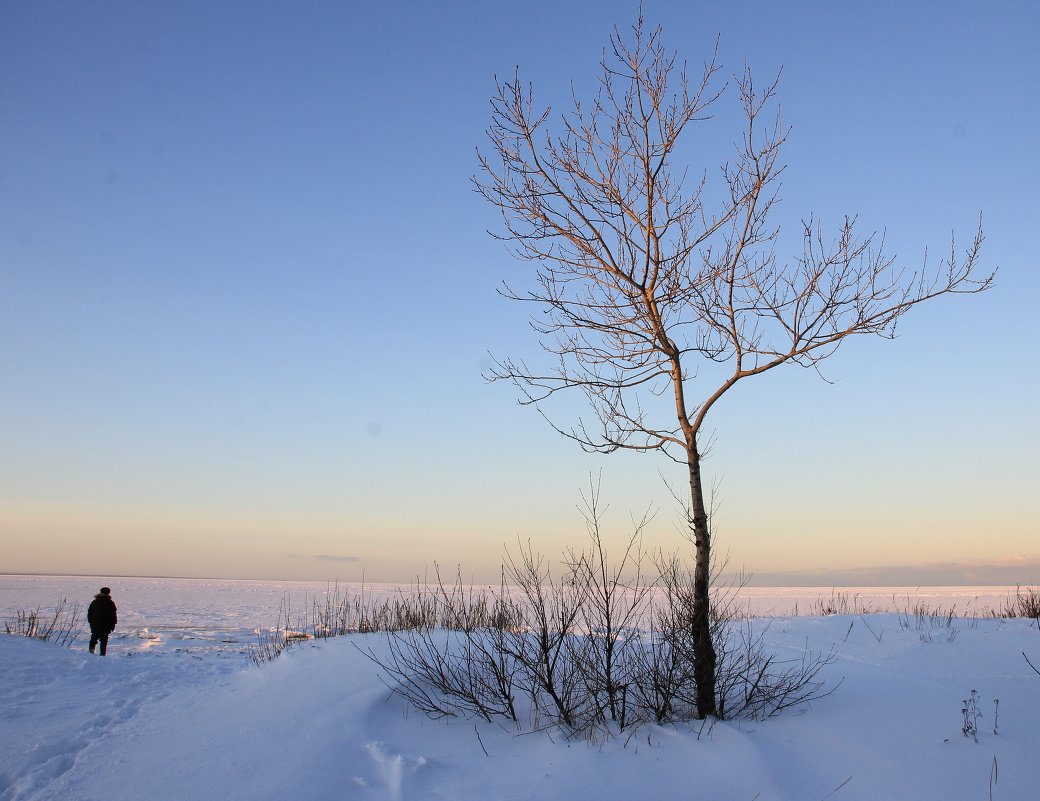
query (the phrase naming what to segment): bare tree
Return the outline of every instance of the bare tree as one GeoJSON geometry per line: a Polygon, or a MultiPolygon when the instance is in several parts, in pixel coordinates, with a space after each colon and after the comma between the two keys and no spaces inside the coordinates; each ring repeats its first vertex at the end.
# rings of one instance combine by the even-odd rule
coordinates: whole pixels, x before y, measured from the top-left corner
{"type": "Polygon", "coordinates": [[[984,291],[994,275],[977,276],[982,227],[959,257],[954,242],[946,260],[907,271],[885,252],[883,238],[857,233],[855,218],[846,217],[831,239],[811,217],[805,221],[802,251],[785,260],[776,253],[779,229],[769,223],[783,166],[778,158],[788,133],[777,117],[767,120],[777,83],[757,89],[748,70],[734,80],[746,121],[732,161],[722,166],[717,202],[708,198],[706,174],[694,182],[675,162],[677,146],[695,125],[706,122],[726,86],[716,88],[719,69],[715,53],[694,82],[663,44],[660,27],[648,33],[641,17],[628,36],[615,28],[601,62],[598,93],[587,103],[574,96],[572,109],[560,117],[558,132],[550,131],[550,109],[539,110],[518,71],[511,82],[497,82],[490,128],[491,151],[479,155],[478,190],[503,213],[504,233],[519,258],[534,263],[538,282],[528,291],[504,290],[508,297],[537,304],[544,312],[531,322],[556,364],[549,370],[530,369],[524,361],[497,361],[491,378],[513,380],[523,393],[521,403],[537,404],[561,390],[583,391],[594,412],[594,420],[553,427],[591,452],[659,451],[686,465],[689,477],[691,537],[695,545],[697,708],[700,716],[716,715],[715,652],[710,631],[711,534],[701,474],[702,426],[711,407],[739,381],[789,363],[814,368],[852,334],[894,337],[897,320],[916,305],[941,295],[984,291]],[[717,381],[698,383],[696,365],[702,358],[723,365],[717,381]],[[655,408],[654,396],[674,399],[674,410],[655,408]]]}

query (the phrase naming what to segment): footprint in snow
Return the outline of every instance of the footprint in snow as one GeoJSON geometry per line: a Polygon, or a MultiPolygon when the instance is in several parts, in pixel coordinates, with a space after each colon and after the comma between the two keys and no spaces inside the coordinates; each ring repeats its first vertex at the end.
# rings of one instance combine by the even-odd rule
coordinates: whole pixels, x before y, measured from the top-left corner
{"type": "MultiPolygon", "coordinates": [[[[405,775],[413,775],[428,764],[424,757],[412,758],[407,758],[400,754],[391,754],[381,742],[373,742],[366,745],[366,749],[374,762],[382,784],[387,787],[387,801],[403,801],[403,784],[405,775]]],[[[355,778],[355,782],[360,786],[369,786],[362,778],[355,778]]]]}
{"type": "Polygon", "coordinates": [[[70,740],[42,744],[33,749],[26,771],[17,778],[4,773],[0,788],[0,801],[10,801],[31,797],[36,792],[50,785],[73,768],[80,752],[88,746],[87,741],[81,738],[74,738],[70,740]]]}

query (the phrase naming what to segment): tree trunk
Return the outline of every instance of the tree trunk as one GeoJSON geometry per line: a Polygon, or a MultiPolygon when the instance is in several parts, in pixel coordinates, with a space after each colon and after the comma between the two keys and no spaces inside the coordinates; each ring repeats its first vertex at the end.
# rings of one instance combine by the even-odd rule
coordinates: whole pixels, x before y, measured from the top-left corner
{"type": "Polygon", "coordinates": [[[700,456],[694,439],[692,446],[688,451],[693,535],[695,546],[694,598],[693,605],[694,671],[696,681],[698,718],[717,715],[716,694],[716,651],[712,640],[709,590],[711,562],[711,541],[707,511],[705,505],[700,470],[700,456]]]}

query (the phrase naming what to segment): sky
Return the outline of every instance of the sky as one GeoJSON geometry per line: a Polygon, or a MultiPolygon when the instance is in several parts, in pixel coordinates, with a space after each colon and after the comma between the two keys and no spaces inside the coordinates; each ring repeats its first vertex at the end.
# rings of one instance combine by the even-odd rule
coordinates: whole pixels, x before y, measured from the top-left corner
{"type": "MultiPolygon", "coordinates": [[[[599,481],[608,543],[616,549],[648,509],[643,548],[684,549],[667,483],[682,486],[683,468],[653,454],[588,455],[555,433],[508,386],[483,380],[491,355],[539,359],[525,309],[496,293],[504,280],[522,284],[532,272],[487,232],[500,230],[496,212],[473,189],[477,148],[485,148],[495,76],[520,75],[559,117],[572,91],[588,96],[613,25],[632,26],[636,2],[516,3],[7,3],[0,11],[0,571],[405,582],[438,566],[476,581],[496,580],[504,550],[523,542],[552,557],[585,543],[580,493],[599,481]]],[[[743,383],[714,407],[706,423],[713,445],[703,471],[714,489],[717,552],[761,584],[1040,584],[1036,299],[1040,296],[1035,254],[1040,7],[1032,3],[644,3],[645,15],[695,72],[717,43],[725,78],[749,68],[763,82],[780,73],[780,109],[790,133],[780,205],[781,243],[798,243],[799,221],[811,214],[831,230],[848,214],[885,235],[886,247],[911,269],[967,240],[984,217],[983,268],[999,268],[996,286],[982,296],[942,298],[904,317],[896,341],[861,339],[848,343],[816,374],[793,367],[743,383]]],[[[714,177],[739,133],[737,96],[731,90],[687,151],[692,173],[714,177]]],[[[584,412],[577,397],[553,410],[566,425],[584,412]]]]}

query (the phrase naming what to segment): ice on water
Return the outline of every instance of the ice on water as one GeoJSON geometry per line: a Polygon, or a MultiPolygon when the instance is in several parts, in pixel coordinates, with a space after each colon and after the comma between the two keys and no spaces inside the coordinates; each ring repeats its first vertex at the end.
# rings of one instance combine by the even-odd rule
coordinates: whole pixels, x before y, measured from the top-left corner
{"type": "MultiPolygon", "coordinates": [[[[301,608],[333,589],[324,583],[1,576],[0,610],[49,608],[64,598],[85,605],[102,584],[110,586],[120,610],[120,626],[107,658],[90,656],[82,639],[70,649],[20,637],[0,637],[0,801],[181,801],[189,799],[349,799],[353,801],[510,801],[582,799],[753,799],[781,801],[965,801],[988,797],[1018,801],[1036,798],[1040,772],[1036,751],[1040,738],[1040,679],[1021,656],[1026,652],[1040,665],[1040,632],[1033,620],[985,620],[986,605],[1003,606],[1009,588],[879,588],[841,590],[856,610],[924,605],[978,613],[952,623],[957,635],[930,636],[892,614],[782,617],[767,621],[766,644],[780,659],[797,659],[806,647],[836,655],[824,678],[836,691],[805,709],[763,721],[733,720],[703,726],[642,726],[628,736],[584,740],[556,730],[527,728],[523,734],[498,722],[458,719],[429,720],[392,697],[363,649],[387,654],[384,635],[355,635],[301,644],[273,662],[256,668],[245,655],[258,627],[275,625],[285,598],[301,608]],[[980,703],[978,741],[962,735],[962,700],[975,690],[980,703]],[[999,699],[999,733],[994,733],[995,699],[999,699]]],[[[832,597],[829,588],[759,589],[744,591],[752,610],[780,615],[832,597]]],[[[340,585],[340,595],[360,587],[340,585]]],[[[394,591],[368,586],[365,593],[394,591]]]]}
{"type": "MultiPolygon", "coordinates": [[[[158,651],[245,653],[256,640],[257,630],[278,626],[288,604],[291,619],[331,595],[378,599],[400,592],[414,592],[414,585],[321,582],[167,578],[0,575],[0,618],[8,619],[19,610],[37,609],[47,611],[63,600],[70,604],[78,602],[83,610],[101,585],[110,586],[119,609],[120,623],[112,638],[125,648],[158,651]]],[[[782,616],[810,613],[814,606],[839,594],[846,598],[851,611],[889,611],[911,608],[919,602],[931,608],[956,609],[958,614],[985,613],[1000,608],[1016,588],[1010,587],[855,587],[847,588],[805,587],[744,587],[736,598],[755,615],[782,616]]]]}

